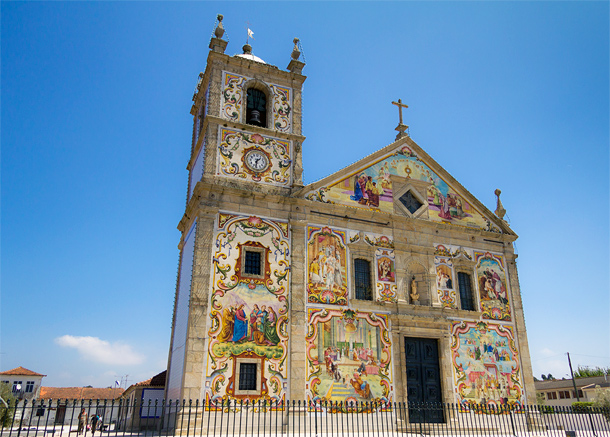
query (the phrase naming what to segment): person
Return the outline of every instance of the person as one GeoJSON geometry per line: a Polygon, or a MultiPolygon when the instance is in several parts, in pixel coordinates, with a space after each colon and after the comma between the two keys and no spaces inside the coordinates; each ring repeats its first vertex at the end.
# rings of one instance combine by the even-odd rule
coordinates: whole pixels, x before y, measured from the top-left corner
{"type": "Polygon", "coordinates": [[[91,423],[91,429],[92,435],[94,435],[100,418],[99,419],[99,415],[96,414],[92,416],[91,423]]]}
{"type": "Polygon", "coordinates": [[[256,323],[258,315],[259,309],[257,304],[254,304],[252,311],[250,314],[249,319],[249,340],[252,341],[254,340],[254,334],[256,330],[256,323]]]}
{"type": "Polygon", "coordinates": [[[359,202],[363,197],[363,193],[360,181],[361,175],[360,177],[356,175],[354,178],[353,187],[354,185],[354,195],[350,195],[351,200],[359,202]]]}
{"type": "Polygon", "coordinates": [[[240,304],[237,308],[234,314],[234,324],[232,340],[230,340],[234,342],[238,342],[246,338],[248,324],[246,315],[243,309],[244,305],[240,304]]]}
{"type": "Polygon", "coordinates": [[[224,309],[222,315],[222,328],[218,336],[218,342],[225,342],[230,341],[233,335],[234,321],[234,307],[229,307],[224,309]]]}
{"type": "Polygon", "coordinates": [[[439,193],[440,205],[439,217],[446,219],[451,219],[451,215],[449,209],[449,205],[446,198],[445,197],[442,193],[439,193]]]}
{"type": "Polygon", "coordinates": [[[277,316],[275,312],[272,307],[268,307],[268,314],[264,328],[264,335],[267,341],[273,345],[277,345],[280,341],[279,335],[278,337],[277,332],[276,324],[277,320],[277,316]]]}
{"type": "Polygon", "coordinates": [[[315,257],[310,266],[310,281],[313,285],[323,283],[323,280],[320,275],[320,272],[319,257],[315,257]]]}
{"type": "Polygon", "coordinates": [[[86,426],[88,422],[87,412],[83,407],[78,417],[78,423],[77,434],[82,434],[84,430],[86,434],[86,426]]]}

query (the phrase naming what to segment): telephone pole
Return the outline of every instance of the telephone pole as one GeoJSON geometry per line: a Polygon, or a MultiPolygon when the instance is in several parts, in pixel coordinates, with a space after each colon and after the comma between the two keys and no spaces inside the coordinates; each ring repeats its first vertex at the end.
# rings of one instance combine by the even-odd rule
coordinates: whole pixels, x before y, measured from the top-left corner
{"type": "Polygon", "coordinates": [[[578,394],[577,386],[576,385],[574,376],[571,363],[569,352],[567,352],[568,361],[572,379],[574,390],[574,392],[578,402],[580,402],[580,398],[578,394]]]}

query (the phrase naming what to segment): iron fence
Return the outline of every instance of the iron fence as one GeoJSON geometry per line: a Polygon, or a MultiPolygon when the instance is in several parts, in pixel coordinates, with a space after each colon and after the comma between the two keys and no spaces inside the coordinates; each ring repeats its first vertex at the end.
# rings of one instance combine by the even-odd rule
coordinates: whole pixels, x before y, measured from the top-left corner
{"type": "Polygon", "coordinates": [[[279,402],[255,401],[223,401],[204,403],[197,401],[166,401],[92,400],[82,401],[41,400],[30,403],[22,401],[0,410],[6,417],[1,437],[124,437],[129,436],[158,437],[178,435],[187,436],[303,436],[410,437],[431,435],[458,437],[474,436],[553,437],[610,437],[610,410],[581,407],[577,409],[545,406],[500,406],[441,404],[355,402],[314,402],[292,401],[279,402]],[[100,419],[96,422],[92,419],[96,416],[100,419]]]}

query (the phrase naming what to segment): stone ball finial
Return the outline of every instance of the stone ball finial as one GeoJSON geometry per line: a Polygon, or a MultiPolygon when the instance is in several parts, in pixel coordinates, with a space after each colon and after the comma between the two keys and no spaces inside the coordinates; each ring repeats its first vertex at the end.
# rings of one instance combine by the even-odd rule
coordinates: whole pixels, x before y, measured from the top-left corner
{"type": "Polygon", "coordinates": [[[504,215],[505,217],[506,212],[505,208],[504,208],[500,199],[501,190],[497,188],[494,192],[494,193],[497,197],[497,207],[495,211],[494,212],[499,218],[503,220],[504,215]]]}
{"type": "Polygon", "coordinates": [[[244,55],[245,54],[251,54],[252,50],[252,46],[248,44],[246,44],[242,47],[244,55]]]}
{"type": "Polygon", "coordinates": [[[225,31],[222,22],[223,18],[224,18],[222,14],[218,14],[217,18],[218,20],[218,24],[215,30],[215,37],[221,39],[224,34],[225,31]]]}
{"type": "Polygon", "coordinates": [[[299,39],[300,38],[294,38],[293,43],[294,43],[294,47],[292,52],[291,55],[292,59],[297,60],[299,59],[301,53],[298,47],[299,39]]]}

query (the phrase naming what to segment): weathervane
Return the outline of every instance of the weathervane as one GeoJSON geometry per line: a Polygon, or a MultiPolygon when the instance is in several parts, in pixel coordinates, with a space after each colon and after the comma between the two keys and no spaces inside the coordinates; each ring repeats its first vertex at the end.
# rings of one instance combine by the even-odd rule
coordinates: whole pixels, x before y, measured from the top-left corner
{"type": "Polygon", "coordinates": [[[401,99],[398,99],[398,103],[393,101],[392,104],[398,106],[399,112],[399,123],[395,130],[399,132],[396,137],[396,141],[397,140],[405,136],[409,136],[408,131],[409,126],[403,124],[402,109],[404,108],[408,108],[408,105],[402,103],[401,99]]]}
{"type": "Polygon", "coordinates": [[[249,38],[250,38],[254,39],[253,32],[250,28],[250,24],[249,21],[246,22],[247,26],[246,25],[247,33],[247,43],[245,44],[249,44],[249,38]]]}

